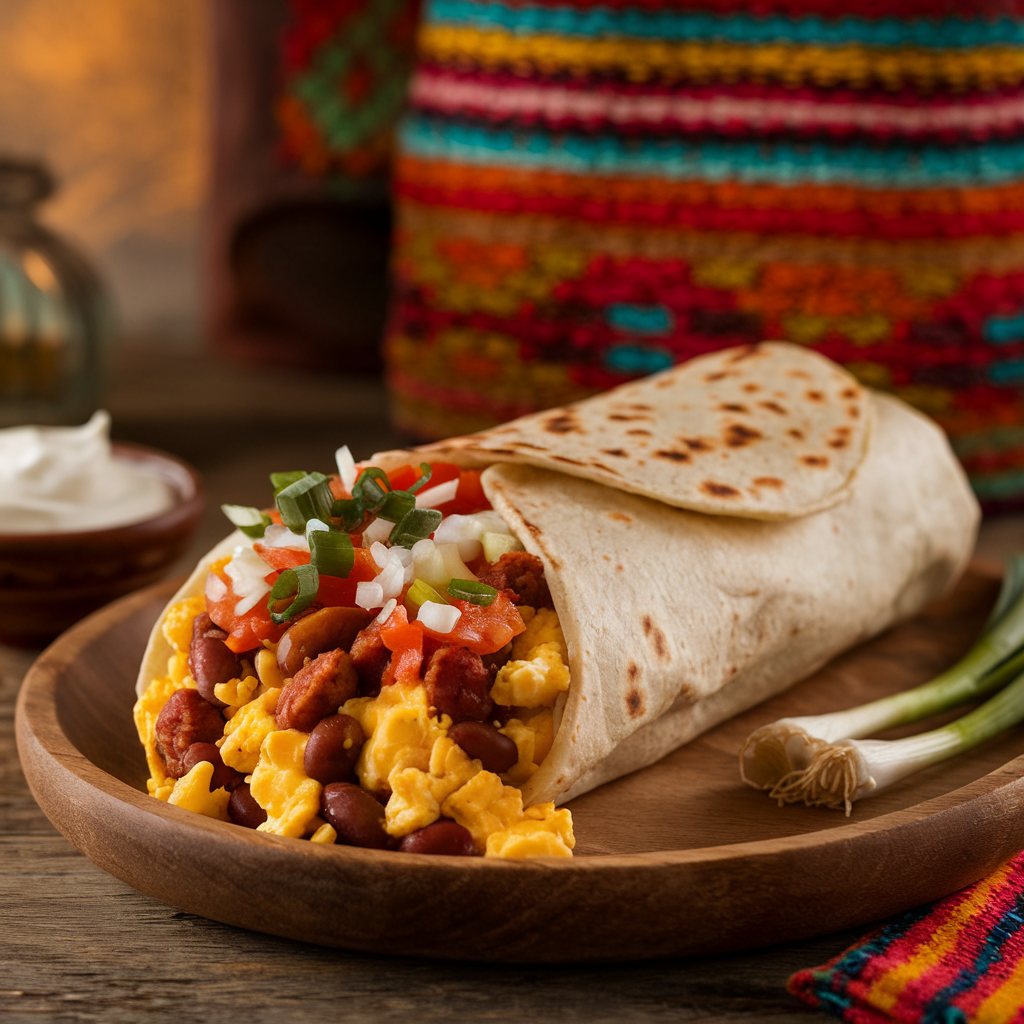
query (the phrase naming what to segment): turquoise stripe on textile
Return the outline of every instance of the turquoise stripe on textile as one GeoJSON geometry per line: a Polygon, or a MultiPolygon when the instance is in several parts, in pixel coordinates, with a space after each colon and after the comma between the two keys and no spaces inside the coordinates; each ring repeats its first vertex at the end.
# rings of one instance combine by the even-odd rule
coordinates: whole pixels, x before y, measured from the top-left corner
{"type": "Polygon", "coordinates": [[[951,187],[1003,184],[1024,179],[1024,141],[947,145],[884,145],[771,142],[713,139],[652,139],[624,140],[609,136],[518,132],[461,123],[416,114],[406,119],[400,132],[405,152],[424,159],[440,159],[469,164],[594,175],[655,176],[671,180],[735,181],[789,185],[811,183],[893,188],[951,187]]]}
{"type": "Polygon", "coordinates": [[[563,36],[626,36],[640,39],[710,41],[756,44],[783,42],[826,45],[914,46],[930,48],[963,48],[998,45],[1024,45],[1024,21],[1005,17],[991,20],[959,18],[911,19],[847,17],[829,20],[816,16],[793,18],[781,16],[717,15],[695,11],[653,11],[634,8],[613,9],[602,7],[582,8],[562,6],[517,6],[471,0],[428,0],[426,22],[484,29],[504,29],[523,34],[553,34],[563,36]]]}

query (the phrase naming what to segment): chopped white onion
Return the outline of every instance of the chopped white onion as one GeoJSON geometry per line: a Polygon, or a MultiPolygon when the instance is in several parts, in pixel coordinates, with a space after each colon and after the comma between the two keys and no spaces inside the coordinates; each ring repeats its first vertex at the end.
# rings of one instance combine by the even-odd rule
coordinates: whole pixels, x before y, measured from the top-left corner
{"type": "Polygon", "coordinates": [[[375,580],[361,582],[357,584],[355,601],[356,605],[368,610],[385,605],[383,587],[375,580]]]}
{"type": "Polygon", "coordinates": [[[373,520],[364,530],[362,536],[362,547],[371,549],[373,545],[385,541],[389,536],[395,525],[386,520],[378,519],[373,520]]]}
{"type": "Polygon", "coordinates": [[[231,579],[233,592],[240,598],[234,608],[234,614],[240,616],[251,610],[262,597],[270,592],[272,586],[265,581],[264,577],[272,571],[272,567],[262,560],[252,548],[239,545],[234,550],[232,558],[225,567],[224,572],[231,579]]]}
{"type": "Polygon", "coordinates": [[[213,603],[220,601],[227,595],[228,591],[227,586],[219,576],[212,572],[208,573],[204,594],[207,601],[213,603]]]}
{"type": "Polygon", "coordinates": [[[433,509],[454,499],[458,488],[459,481],[457,478],[424,490],[416,495],[416,507],[433,509]]]}
{"type": "Polygon", "coordinates": [[[430,538],[426,538],[415,543],[411,550],[414,559],[423,558],[428,557],[430,553],[434,550],[434,541],[430,538]]]}
{"type": "Polygon", "coordinates": [[[357,473],[353,457],[347,445],[343,445],[335,451],[335,457],[340,479],[346,491],[350,494],[357,478],[357,473]]]}
{"type": "Polygon", "coordinates": [[[383,569],[388,565],[391,560],[389,549],[382,543],[378,542],[374,542],[370,549],[371,555],[379,568],[383,569]]]}
{"type": "Polygon", "coordinates": [[[413,553],[410,549],[399,546],[389,549],[391,554],[403,567],[403,585],[408,585],[413,581],[415,573],[415,565],[413,553]]]}
{"type": "Polygon", "coordinates": [[[381,611],[373,622],[380,624],[385,623],[397,606],[397,600],[394,597],[386,602],[381,611]]]}
{"type": "Polygon", "coordinates": [[[310,534],[314,532],[330,532],[329,525],[316,518],[314,518],[307,521],[305,531],[305,536],[308,544],[310,534]]]}
{"type": "Polygon", "coordinates": [[[438,633],[446,634],[451,632],[461,617],[462,611],[454,606],[426,600],[420,607],[417,619],[424,627],[438,633]]]}
{"type": "Polygon", "coordinates": [[[404,583],[405,569],[397,559],[389,561],[375,580],[381,587],[384,599],[397,598],[401,593],[404,583]]]}
{"type": "Polygon", "coordinates": [[[460,557],[465,561],[469,561],[479,556],[482,550],[481,537],[485,532],[504,533],[512,533],[499,513],[492,510],[488,510],[468,515],[452,515],[445,518],[434,532],[434,541],[439,544],[444,543],[454,543],[458,545],[460,557]]]}
{"type": "Polygon", "coordinates": [[[304,534],[294,533],[282,524],[273,524],[268,526],[261,541],[264,546],[275,548],[296,548],[308,551],[309,547],[308,542],[304,534]]]}

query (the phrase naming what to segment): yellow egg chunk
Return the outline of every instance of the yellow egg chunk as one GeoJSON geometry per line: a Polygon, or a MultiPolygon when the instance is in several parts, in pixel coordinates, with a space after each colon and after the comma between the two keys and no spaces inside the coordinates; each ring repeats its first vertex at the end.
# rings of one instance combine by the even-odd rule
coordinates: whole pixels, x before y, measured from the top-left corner
{"type": "Polygon", "coordinates": [[[267,813],[268,819],[257,827],[261,831],[297,838],[304,836],[310,823],[319,815],[322,785],[306,775],[303,765],[303,756],[309,735],[294,729],[272,731],[263,741],[258,762],[251,776],[250,794],[267,813]]]}
{"type": "Polygon", "coordinates": [[[222,760],[227,765],[245,774],[253,772],[259,762],[260,750],[266,738],[277,729],[274,713],[280,691],[274,687],[242,707],[225,725],[225,735],[220,748],[222,760]]]}
{"type": "Polygon", "coordinates": [[[231,718],[245,705],[249,703],[254,697],[261,684],[259,679],[255,676],[250,675],[242,679],[234,678],[224,683],[214,685],[214,696],[228,706],[223,710],[226,717],[231,718]]]}
{"type": "Polygon", "coordinates": [[[569,671],[564,661],[557,642],[544,642],[530,649],[528,660],[509,661],[499,669],[490,695],[496,704],[529,708],[553,706],[559,694],[568,689],[570,680],[569,671]]]}
{"type": "Polygon", "coordinates": [[[357,719],[367,737],[355,768],[362,787],[373,793],[383,793],[389,789],[389,779],[392,773],[408,768],[428,771],[435,740],[445,735],[450,722],[449,716],[432,717],[424,686],[409,687],[398,684],[384,686],[377,698],[354,698],[341,707],[341,712],[357,719]]]}
{"type": "Polygon", "coordinates": [[[525,809],[523,820],[502,831],[491,834],[488,838],[485,856],[513,859],[541,856],[571,857],[575,843],[570,812],[566,809],[555,810],[553,802],[525,809]]]}
{"type": "Polygon", "coordinates": [[[170,792],[169,784],[174,782],[167,776],[165,763],[156,746],[155,725],[160,712],[172,694],[183,687],[170,678],[165,677],[155,679],[136,702],[133,709],[133,717],[140,740],[144,748],[150,776],[147,782],[147,788],[151,795],[158,795],[158,792],[170,792]]]}
{"type": "MultiPolygon", "coordinates": [[[[330,845],[336,843],[337,834],[335,829],[328,822],[322,822],[312,833],[309,837],[310,842],[325,844],[330,845]]],[[[314,824],[322,819],[316,818],[313,823],[314,824]]]]}
{"type": "Polygon", "coordinates": [[[518,789],[503,785],[498,775],[487,771],[481,771],[442,803],[442,812],[466,828],[471,834],[478,850],[483,851],[490,835],[508,828],[520,820],[523,812],[522,795],[518,789]]]}
{"type": "Polygon", "coordinates": [[[522,605],[519,610],[527,629],[514,638],[511,656],[513,660],[530,660],[533,656],[533,650],[541,644],[556,643],[563,660],[567,659],[567,650],[564,637],[557,614],[554,610],[544,608],[536,610],[522,605]]]}
{"type": "Polygon", "coordinates": [[[230,821],[227,809],[230,794],[222,787],[210,793],[210,784],[215,766],[209,761],[200,761],[186,775],[176,781],[167,802],[173,805],[223,821],[230,821]]]}
{"type": "Polygon", "coordinates": [[[443,801],[482,770],[480,761],[469,758],[453,740],[445,736],[435,740],[427,772],[412,767],[392,772],[389,779],[392,792],[386,807],[386,831],[393,836],[400,837],[431,824],[438,819],[443,801]]]}
{"type": "Polygon", "coordinates": [[[180,600],[170,608],[166,614],[161,628],[164,637],[176,652],[187,654],[191,644],[194,618],[206,610],[205,600],[201,595],[180,600]]]}
{"type": "Polygon", "coordinates": [[[550,709],[544,708],[524,721],[514,717],[503,727],[499,731],[513,740],[516,744],[518,755],[517,763],[502,776],[504,783],[520,788],[536,772],[551,746],[553,739],[553,716],[550,709]]]}

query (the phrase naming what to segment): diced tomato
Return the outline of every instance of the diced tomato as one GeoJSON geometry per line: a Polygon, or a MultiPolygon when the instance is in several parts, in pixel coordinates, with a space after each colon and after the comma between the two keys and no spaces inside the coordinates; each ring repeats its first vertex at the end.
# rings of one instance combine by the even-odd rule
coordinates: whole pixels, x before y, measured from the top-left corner
{"type": "Polygon", "coordinates": [[[504,593],[500,592],[495,600],[486,607],[453,598],[450,603],[459,608],[462,614],[451,633],[443,634],[424,628],[426,634],[442,642],[464,646],[480,655],[493,653],[501,649],[515,636],[525,631],[525,625],[516,607],[504,593]]]}
{"type": "Polygon", "coordinates": [[[277,548],[264,545],[260,541],[256,541],[253,546],[256,553],[264,561],[276,569],[283,570],[310,563],[310,551],[297,548],[277,548]]]}
{"type": "Polygon", "coordinates": [[[345,488],[340,478],[336,475],[331,475],[328,479],[328,484],[330,488],[332,495],[335,499],[347,499],[351,498],[351,494],[345,488]]]}
{"type": "MultiPolygon", "coordinates": [[[[393,490],[407,490],[423,475],[418,465],[403,465],[395,469],[388,474],[389,481],[393,490]]],[[[431,477],[421,490],[425,490],[458,477],[460,472],[458,467],[452,463],[442,462],[430,463],[432,471],[431,477]]]]}
{"type": "Polygon", "coordinates": [[[316,600],[324,606],[355,606],[356,589],[358,583],[373,580],[380,570],[368,549],[357,548],[354,553],[355,558],[353,567],[347,579],[320,574],[319,587],[316,600]]]}
{"type": "MultiPolygon", "coordinates": [[[[240,616],[235,614],[234,609],[239,599],[232,589],[232,580],[222,572],[215,573],[228,587],[224,597],[214,602],[207,597],[207,610],[214,623],[229,634],[225,644],[236,653],[250,651],[261,646],[264,639],[275,642],[281,638],[287,626],[274,624],[271,620],[266,597],[261,598],[249,611],[240,616]]],[[[275,570],[264,578],[272,585],[279,573],[275,570]]]]}
{"type": "Polygon", "coordinates": [[[480,484],[481,470],[461,470],[459,474],[459,484],[454,499],[437,507],[445,516],[453,514],[465,515],[492,508],[480,484]]]}
{"type": "Polygon", "coordinates": [[[283,525],[280,514],[276,507],[275,508],[263,510],[269,517],[274,525],[283,525]]]}
{"type": "Polygon", "coordinates": [[[418,681],[423,654],[423,642],[424,632],[420,623],[409,623],[406,610],[403,605],[398,605],[380,631],[381,638],[385,646],[394,653],[381,683],[388,684],[394,682],[405,683],[418,681]]]}

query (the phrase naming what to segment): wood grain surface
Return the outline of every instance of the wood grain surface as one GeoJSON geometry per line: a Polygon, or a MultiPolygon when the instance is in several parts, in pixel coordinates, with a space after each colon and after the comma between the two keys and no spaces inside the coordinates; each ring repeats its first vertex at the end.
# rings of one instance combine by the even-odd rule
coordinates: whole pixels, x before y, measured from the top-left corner
{"type": "MultiPolygon", "coordinates": [[[[862,927],[746,953],[592,967],[484,965],[344,952],[256,934],[188,915],[140,894],[87,861],[51,826],[28,792],[14,751],[14,698],[34,655],[0,646],[0,1021],[114,1022],[247,1019],[255,1024],[330,1019],[363,1024],[417,1021],[518,1022],[700,1022],[704,1024],[793,1024],[834,1019],[806,1008],[785,992],[786,979],[796,970],[822,963],[864,934],[862,927]]],[[[335,445],[347,440],[358,458],[396,443],[385,427],[383,390],[376,383],[297,379],[271,371],[239,371],[195,355],[136,350],[121,353],[107,406],[113,415],[115,437],[162,447],[193,462],[205,475],[210,505],[199,535],[177,570],[184,571],[225,532],[218,506],[221,502],[259,503],[264,500],[267,465],[277,469],[326,466],[335,445]]],[[[987,522],[978,549],[992,562],[1024,544],[1024,516],[987,522]]]]}

